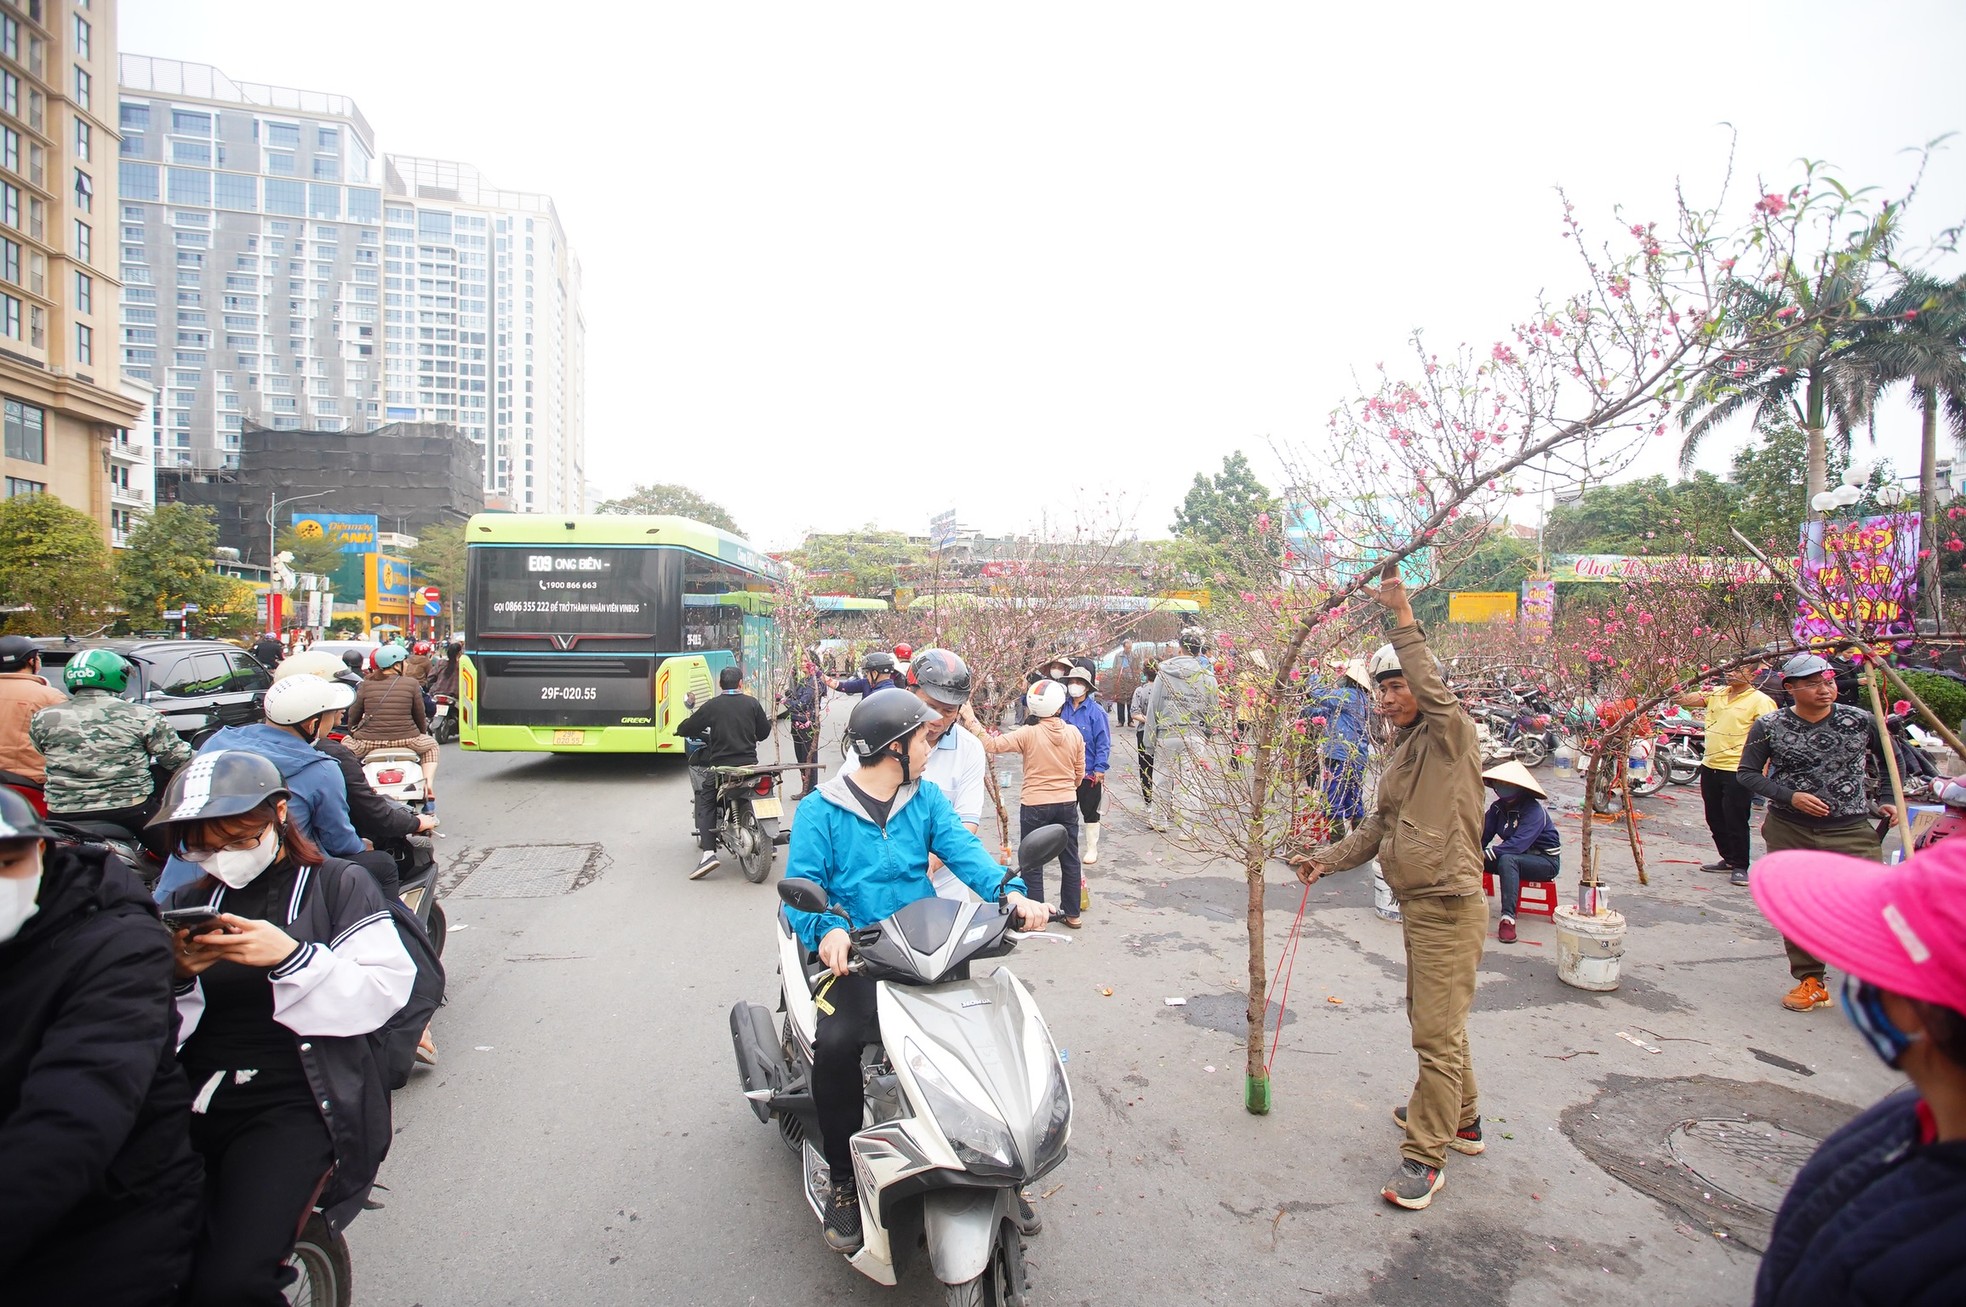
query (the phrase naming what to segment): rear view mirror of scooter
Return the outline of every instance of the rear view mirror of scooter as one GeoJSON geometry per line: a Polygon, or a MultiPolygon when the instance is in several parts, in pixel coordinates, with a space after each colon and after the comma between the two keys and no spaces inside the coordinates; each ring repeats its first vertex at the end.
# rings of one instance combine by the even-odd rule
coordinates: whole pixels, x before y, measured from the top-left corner
{"type": "Polygon", "coordinates": [[[831,905],[824,889],[815,882],[802,878],[788,878],[780,882],[778,889],[782,901],[796,910],[816,914],[829,913],[847,920],[848,916],[845,910],[831,905]]]}
{"type": "Polygon", "coordinates": [[[1061,855],[1069,839],[1070,832],[1063,824],[1051,824],[1031,831],[1021,839],[1017,852],[1017,865],[1014,871],[1008,869],[998,887],[998,895],[1002,895],[1005,885],[1016,875],[1037,870],[1061,855]]]}

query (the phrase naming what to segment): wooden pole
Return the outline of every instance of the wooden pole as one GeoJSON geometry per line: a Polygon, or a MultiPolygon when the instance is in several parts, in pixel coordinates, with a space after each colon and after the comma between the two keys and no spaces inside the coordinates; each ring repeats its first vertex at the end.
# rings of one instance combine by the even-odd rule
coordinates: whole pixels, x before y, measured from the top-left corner
{"type": "Polygon", "coordinates": [[[1902,856],[1908,859],[1911,855],[1913,846],[1911,829],[1898,766],[1878,687],[1877,661],[1867,659],[1865,681],[1873,707],[1875,723],[1882,749],[1892,793],[1901,838],[1902,856]]]}

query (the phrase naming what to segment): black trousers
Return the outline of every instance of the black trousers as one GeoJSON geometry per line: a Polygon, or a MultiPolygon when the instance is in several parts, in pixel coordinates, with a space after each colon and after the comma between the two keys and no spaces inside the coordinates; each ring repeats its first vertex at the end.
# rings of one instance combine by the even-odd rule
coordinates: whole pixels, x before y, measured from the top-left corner
{"type": "Polygon", "coordinates": [[[711,769],[691,766],[691,775],[694,791],[694,818],[701,851],[714,851],[717,847],[717,831],[719,820],[717,796],[721,781],[711,769]]]}
{"type": "MultiPolygon", "coordinates": [[[[809,765],[817,763],[818,741],[816,729],[800,730],[794,726],[792,734],[796,762],[809,765]]],[[[800,793],[805,792],[817,787],[817,771],[800,772],[800,793]]]]}
{"type": "Polygon", "coordinates": [[[1130,698],[1119,698],[1114,701],[1116,724],[1123,727],[1129,724],[1130,716],[1130,698]]]}
{"type": "MultiPolygon", "coordinates": [[[[284,1307],[285,1263],[311,1203],[334,1159],[332,1143],[303,1073],[297,1065],[262,1070],[242,1086],[228,1069],[204,1113],[190,1116],[190,1141],[205,1163],[205,1222],[196,1244],[186,1307],[284,1307]]],[[[186,1068],[196,1095],[216,1069],[186,1068]]]]}
{"type": "Polygon", "coordinates": [[[863,1121],[863,1092],[860,1066],[863,1047],[879,1039],[876,983],[866,976],[852,975],[836,978],[823,996],[833,1009],[832,1013],[821,1012],[816,1027],[812,1076],[812,1091],[821,1137],[821,1150],[834,1177],[853,1177],[850,1140],[863,1121]]]}
{"type": "Polygon", "coordinates": [[[1703,765],[1700,769],[1700,782],[1706,820],[1719,857],[1737,869],[1747,869],[1751,860],[1750,822],[1754,795],[1740,784],[1735,771],[1718,771],[1703,765]]]}
{"type": "MultiPolygon", "coordinates": [[[[1076,801],[1048,804],[1020,805],[1020,838],[1041,827],[1052,824],[1063,824],[1069,833],[1067,843],[1059,859],[1061,886],[1060,906],[1065,917],[1077,918],[1081,911],[1082,874],[1079,850],[1079,806],[1076,801]]],[[[1025,876],[1027,896],[1038,902],[1046,902],[1043,868],[1039,867],[1025,876]]]]}
{"type": "Polygon", "coordinates": [[[1143,803],[1151,803],[1154,771],[1153,753],[1146,743],[1144,728],[1136,732],[1136,742],[1138,754],[1138,764],[1143,803]]]}
{"type": "Polygon", "coordinates": [[[71,822],[99,822],[123,827],[145,848],[161,860],[168,857],[172,851],[170,832],[162,829],[146,830],[145,825],[156,813],[161,797],[160,789],[142,803],[125,808],[49,814],[53,820],[71,822]]]}
{"type": "Polygon", "coordinates": [[[378,884],[386,898],[400,898],[400,870],[394,857],[383,850],[370,850],[352,856],[349,861],[367,870],[378,884]]]}
{"type": "Polygon", "coordinates": [[[1077,803],[1081,819],[1086,824],[1097,824],[1100,819],[1104,788],[1103,781],[1097,785],[1082,779],[1077,788],[1077,803]]]}

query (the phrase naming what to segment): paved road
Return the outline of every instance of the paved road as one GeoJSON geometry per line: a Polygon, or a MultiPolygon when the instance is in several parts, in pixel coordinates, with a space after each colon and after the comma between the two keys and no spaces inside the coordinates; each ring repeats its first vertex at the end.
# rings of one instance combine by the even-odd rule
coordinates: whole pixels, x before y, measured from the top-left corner
{"type": "MultiPolygon", "coordinates": [[[[1745,1301],[1755,1265],[1723,1210],[1655,1200],[1601,1167],[1611,1122],[1663,1121],[1636,1146],[1671,1192],[1675,1162],[1664,1135],[1676,1119],[1755,1117],[1820,1130],[1893,1084],[1832,1010],[1796,1017],[1774,1007],[1786,983],[1779,944],[1740,893],[1669,859],[1693,857],[1684,802],[1651,802],[1656,886],[1618,894],[1633,923],[1624,990],[1594,997],[1556,983],[1550,924],[1526,918],[1520,947],[1490,946],[1473,1027],[1492,1147],[1481,1159],[1452,1158],[1448,1186],[1427,1214],[1396,1213],[1375,1196],[1397,1156],[1388,1109],[1410,1089],[1397,928],[1371,915],[1369,887],[1358,876],[1324,883],[1311,896],[1270,1117],[1240,1111],[1243,884],[1232,870],[1166,849],[1127,812],[1113,814],[1087,928],[1070,947],[1026,946],[1011,964],[1036,990],[1068,1055],[1077,1104],[1071,1160],[1043,1187],[1048,1230],[1032,1246],[1036,1303],[1696,1304],[1745,1301]]],[[[385,1208],[353,1225],[358,1299],[365,1304],[939,1302],[925,1274],[891,1292],[864,1281],[826,1251],[796,1191],[793,1159],[738,1098],[725,1017],[734,1000],[773,1001],[772,891],[727,871],[692,885],[685,772],[677,762],[448,754],[444,767],[445,860],[472,871],[449,900],[451,999],[435,1024],[444,1062],[399,1094],[385,1208]]],[[[1773,1194],[1792,1163],[1780,1139],[1729,1164],[1773,1194]]],[[[1272,943],[1280,943],[1301,894],[1278,867],[1269,891],[1272,943]]]]}

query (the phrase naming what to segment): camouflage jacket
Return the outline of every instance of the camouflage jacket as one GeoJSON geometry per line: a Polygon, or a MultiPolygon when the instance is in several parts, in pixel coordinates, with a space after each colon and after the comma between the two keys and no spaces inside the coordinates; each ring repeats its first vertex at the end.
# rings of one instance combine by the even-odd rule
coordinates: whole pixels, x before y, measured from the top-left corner
{"type": "Polygon", "coordinates": [[[30,723],[30,736],[47,761],[46,798],[51,813],[93,812],[138,806],[149,799],[155,787],[152,766],[174,770],[190,759],[193,750],[157,711],[106,692],[84,690],[65,703],[41,709],[30,723]]]}

